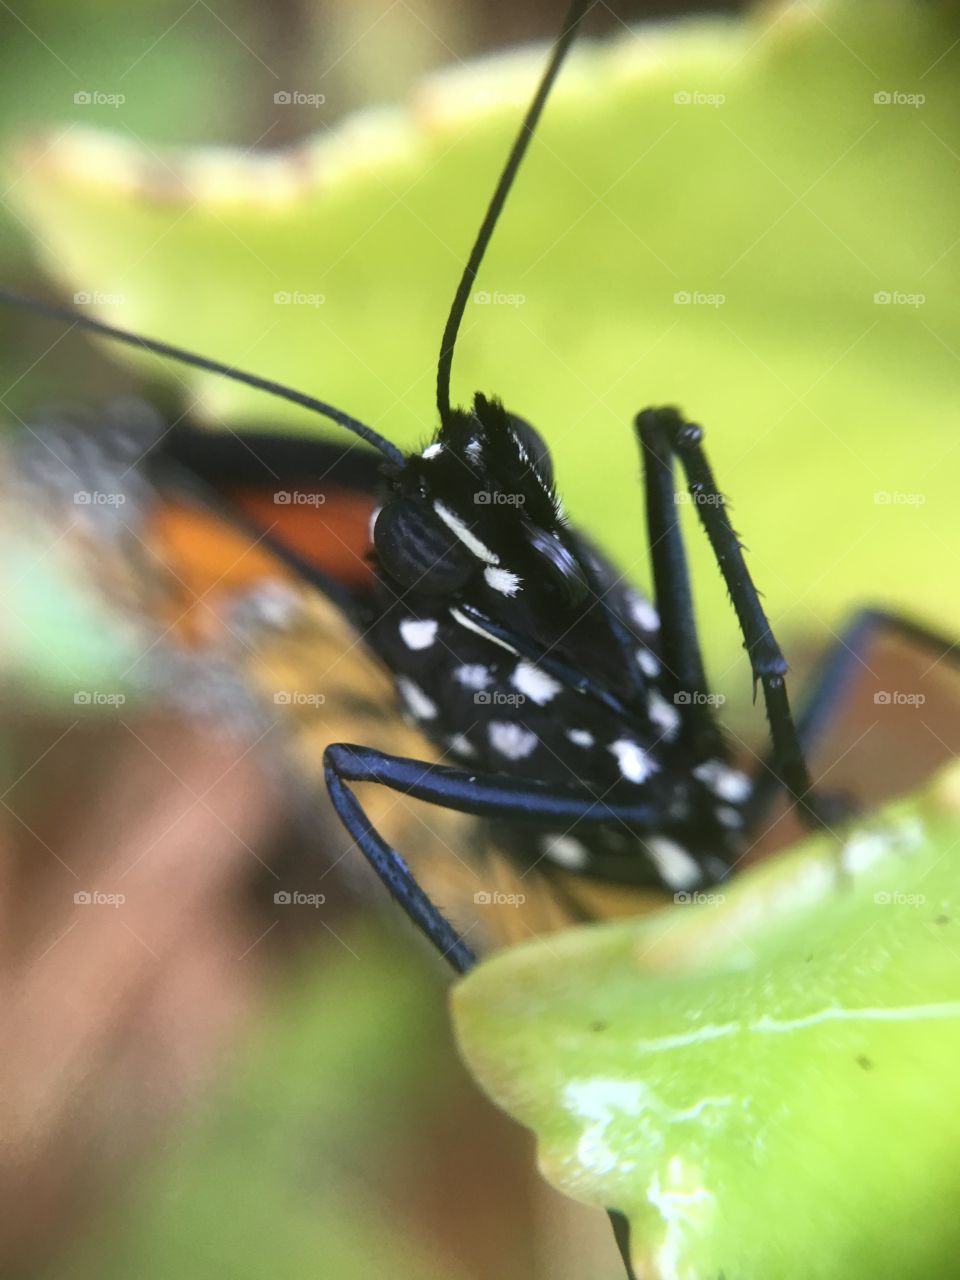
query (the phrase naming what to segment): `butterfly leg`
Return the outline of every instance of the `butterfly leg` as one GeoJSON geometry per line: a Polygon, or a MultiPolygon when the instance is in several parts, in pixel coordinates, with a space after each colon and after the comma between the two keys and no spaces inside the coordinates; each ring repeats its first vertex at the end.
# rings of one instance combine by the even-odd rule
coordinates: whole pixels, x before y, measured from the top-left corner
{"type": "Polygon", "coordinates": [[[741,544],[727,516],[725,501],[718,488],[702,446],[703,428],[684,421],[674,410],[656,410],[657,414],[672,448],[684,469],[690,494],[734,606],[755,681],[761,685],[773,747],[772,756],[774,773],[796,802],[800,815],[813,825],[824,825],[825,818],[812,792],[812,784],[787,695],[785,681],[787,664],[775,639],[744,560],[741,544]]]}
{"type": "MultiPolygon", "coordinates": [[[[801,713],[798,717],[798,735],[803,751],[809,754],[825,732],[842,699],[866,664],[866,656],[873,643],[888,637],[930,653],[937,661],[944,660],[953,665],[960,665],[960,643],[900,615],[878,608],[862,608],[854,614],[824,654],[815,673],[801,713]]],[[[771,760],[767,759],[759,771],[754,791],[745,813],[747,828],[755,830],[764,822],[781,786],[771,760]]]]}
{"type": "Polygon", "coordinates": [[[626,822],[639,829],[654,829],[668,817],[663,805],[650,800],[626,805],[609,804],[582,785],[563,786],[496,775],[484,775],[388,754],[370,748],[342,743],[329,745],[324,756],[325,781],[337,814],[367,860],[410,919],[458,972],[466,972],[477,960],[459,933],[422,890],[403,858],[375,830],[348,783],[374,782],[411,797],[474,815],[520,821],[544,819],[571,822],[626,822]]]}
{"type": "Polygon", "coordinates": [[[674,682],[674,689],[685,697],[681,732],[699,759],[726,754],[709,698],[693,603],[689,571],[680,522],[680,498],[675,481],[673,435],[684,422],[675,409],[642,411],[635,420],[643,464],[648,541],[656,607],[660,618],[660,661],[674,682]]]}

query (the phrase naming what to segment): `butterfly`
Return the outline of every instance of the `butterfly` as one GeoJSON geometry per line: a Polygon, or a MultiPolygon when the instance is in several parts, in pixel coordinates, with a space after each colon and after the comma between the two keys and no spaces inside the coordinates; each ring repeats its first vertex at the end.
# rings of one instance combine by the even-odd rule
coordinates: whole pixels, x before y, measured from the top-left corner
{"type": "Polygon", "coordinates": [[[124,580],[133,616],[151,619],[176,640],[174,684],[204,706],[210,651],[220,653],[226,683],[239,664],[229,650],[244,644],[244,693],[284,708],[299,761],[310,760],[349,836],[411,920],[459,972],[495,942],[580,919],[634,912],[653,889],[686,899],[731,874],[784,793],[807,825],[818,827],[841,821],[846,806],[814,788],[806,758],[858,656],[879,632],[888,632],[943,652],[945,640],[905,619],[866,610],[850,621],[797,722],[788,699],[784,657],[769,624],[705,451],[703,429],[672,407],[643,410],[633,424],[643,471],[653,593],[644,596],[566,515],[545,436],[490,394],[477,393],[467,408],[451,403],[451,375],[459,327],[486,251],[532,135],[589,4],[572,2],[465,264],[443,332],[437,374],[437,427],[427,446],[408,455],[355,416],[314,397],[186,351],[5,290],[1,300],[76,324],[93,333],[233,379],[311,410],[353,435],[357,448],[268,433],[217,436],[186,426],[133,430],[67,432],[57,448],[94,460],[83,493],[108,492],[110,468],[140,478],[138,554],[99,555],[98,571],[124,580]],[[678,512],[678,470],[718,562],[769,723],[769,751],[752,778],[736,767],[705,675],[678,512]],[[408,862],[401,848],[412,832],[389,824],[414,798],[432,806],[436,855],[408,862]],[[374,783],[395,795],[359,802],[356,783],[374,783]],[[483,911],[501,903],[524,911],[483,911]]]}
{"type": "MultiPolygon", "coordinates": [[[[83,558],[91,583],[155,633],[164,689],[197,715],[281,713],[308,782],[324,784],[343,829],[411,920],[459,973],[504,937],[634,910],[651,889],[685,900],[731,874],[782,794],[810,827],[835,826],[847,807],[814,786],[807,758],[867,645],[883,631],[943,654],[953,646],[909,620],[871,610],[858,612],[826,659],[800,718],[794,716],[786,686],[787,664],[770,626],[706,453],[703,429],[672,407],[645,409],[633,422],[642,467],[653,597],[643,595],[566,515],[546,436],[487,392],[461,407],[450,398],[453,358],[465,307],[516,174],[588,4],[578,0],[571,7],[499,180],[457,287],[439,348],[436,428],[425,447],[406,455],[371,426],[331,404],[213,360],[5,291],[1,300],[80,325],[95,334],[232,378],[313,411],[353,437],[357,448],[267,433],[220,437],[123,408],[110,430],[53,422],[36,428],[48,454],[70,460],[64,475],[95,531],[96,555],[83,558]],[[770,729],[767,756],[751,777],[737,767],[706,679],[678,511],[680,473],[732,601],[770,729]],[[432,805],[430,854],[419,857],[423,826],[410,800],[432,805]],[[110,506],[98,498],[132,490],[134,499],[111,529],[110,506]]],[[[50,463],[40,472],[25,453],[11,472],[50,488],[50,463]]]]}

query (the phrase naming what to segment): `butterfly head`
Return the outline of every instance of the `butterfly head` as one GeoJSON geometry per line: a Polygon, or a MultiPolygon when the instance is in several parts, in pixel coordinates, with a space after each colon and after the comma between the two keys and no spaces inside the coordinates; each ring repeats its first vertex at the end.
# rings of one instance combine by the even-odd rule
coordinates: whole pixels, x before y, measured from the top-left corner
{"type": "Polygon", "coordinates": [[[504,603],[531,592],[542,605],[544,595],[561,608],[574,609],[588,593],[585,573],[571,544],[553,482],[552,460],[544,441],[532,426],[508,412],[500,402],[477,395],[472,411],[452,411],[434,440],[419,454],[412,455],[389,475],[390,493],[375,523],[374,540],[381,569],[402,588],[433,595],[469,598],[498,613],[504,603]]]}

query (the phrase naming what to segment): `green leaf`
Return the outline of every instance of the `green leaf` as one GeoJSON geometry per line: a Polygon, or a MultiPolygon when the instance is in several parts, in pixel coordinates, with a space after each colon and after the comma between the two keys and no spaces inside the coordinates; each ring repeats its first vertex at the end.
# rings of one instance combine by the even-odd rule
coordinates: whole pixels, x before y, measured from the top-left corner
{"type": "Polygon", "coordinates": [[[948,1274],[960,1243],[956,1203],[960,1179],[960,772],[954,767],[923,797],[892,809],[851,835],[842,848],[826,836],[745,874],[735,884],[629,924],[587,926],[494,956],[454,990],[455,1021],[465,1060],[493,1099],[537,1134],[541,1168],[549,1182],[579,1200],[624,1211],[630,1219],[635,1267],[646,1280],[775,1276],[780,1280],[842,1280],[948,1274]]]}
{"type": "MultiPolygon", "coordinates": [[[[955,245],[960,176],[956,153],[958,11],[945,2],[831,0],[817,6],[763,7],[744,22],[699,21],[642,30],[608,46],[583,46],[565,71],[477,285],[495,300],[469,306],[454,372],[457,397],[493,390],[547,433],[568,507],[641,579],[646,572],[632,415],[650,402],[677,401],[706,426],[718,476],[731,495],[773,618],[793,629],[828,628],[853,601],[872,597],[958,624],[960,595],[944,592],[932,546],[949,544],[956,529],[951,467],[960,323],[960,256],[955,245]]],[[[461,264],[542,59],[525,51],[466,67],[421,86],[407,109],[367,111],[285,155],[203,150],[169,160],[126,140],[77,132],[29,151],[13,195],[36,234],[42,259],[62,285],[108,300],[93,310],[119,323],[258,371],[339,403],[406,445],[430,435],[435,419],[431,396],[438,339],[461,264]]],[[[212,422],[291,421],[287,406],[179,368],[169,373],[199,395],[212,422]]],[[[697,569],[713,658],[727,666],[740,643],[702,539],[695,535],[697,569]]]]}

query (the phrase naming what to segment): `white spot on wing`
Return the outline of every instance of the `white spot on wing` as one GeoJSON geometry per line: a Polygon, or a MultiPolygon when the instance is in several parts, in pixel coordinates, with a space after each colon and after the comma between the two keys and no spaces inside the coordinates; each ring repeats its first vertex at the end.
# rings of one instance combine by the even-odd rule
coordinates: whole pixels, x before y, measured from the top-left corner
{"type": "Polygon", "coordinates": [[[736,828],[742,826],[744,822],[743,814],[737,809],[727,805],[721,805],[716,807],[715,814],[719,822],[724,826],[728,828],[736,828]]]}
{"type": "Polygon", "coordinates": [[[431,460],[437,457],[443,450],[443,445],[439,442],[435,441],[424,449],[421,456],[424,460],[431,460]]]}
{"type": "Polygon", "coordinates": [[[448,740],[448,744],[450,751],[459,756],[464,757],[471,757],[476,755],[476,750],[464,734],[454,734],[448,740]]]}
{"type": "Polygon", "coordinates": [[[635,783],[642,783],[655,772],[657,767],[646,752],[637,742],[627,739],[620,739],[611,744],[608,749],[615,755],[622,775],[628,780],[635,783]]]}
{"type": "Polygon", "coordinates": [[[560,691],[562,687],[558,681],[529,661],[522,660],[516,667],[510,679],[511,684],[521,693],[542,707],[550,702],[560,691]]]}
{"type": "Polygon", "coordinates": [[[521,586],[522,580],[518,575],[504,568],[488,565],[484,570],[484,577],[488,585],[494,590],[508,597],[516,595],[521,586]]]}
{"type": "Polygon", "coordinates": [[[558,865],[571,870],[582,870],[589,865],[589,852],[581,841],[568,835],[545,837],[544,846],[545,855],[552,861],[558,865]]]}
{"type": "Polygon", "coordinates": [[[397,678],[396,684],[401,697],[412,716],[418,720],[426,720],[435,718],[438,713],[437,707],[418,685],[408,678],[402,676],[397,678]]]}
{"type": "Polygon", "coordinates": [[[689,853],[673,840],[660,836],[652,836],[643,841],[661,877],[668,886],[675,889],[684,889],[701,882],[702,873],[698,865],[689,853]]]}
{"type": "Polygon", "coordinates": [[[491,746],[509,760],[520,760],[526,758],[535,750],[538,740],[535,734],[515,722],[495,721],[488,724],[488,735],[491,746]]]}
{"type": "Polygon", "coordinates": [[[490,684],[491,676],[489,668],[482,664],[463,664],[455,669],[453,677],[457,682],[467,688],[475,690],[486,690],[490,684]]]}
{"type": "Polygon", "coordinates": [[[440,519],[454,534],[477,558],[482,560],[489,565],[498,565],[499,557],[484,544],[472,531],[463,520],[440,501],[435,499],[433,506],[435,512],[440,519]]]}
{"type": "Polygon", "coordinates": [[[710,760],[694,768],[693,775],[713,791],[720,799],[734,804],[742,802],[751,794],[751,780],[742,772],[732,768],[720,760],[710,760]]]}
{"type": "Polygon", "coordinates": [[[585,729],[573,728],[565,731],[566,736],[571,743],[582,748],[591,748],[595,743],[595,739],[592,733],[585,729]]]}
{"type": "Polygon", "coordinates": [[[639,648],[636,653],[636,659],[639,667],[648,678],[654,679],[659,675],[661,670],[659,661],[655,655],[648,649],[644,648],[639,648]]]}
{"type": "Polygon", "coordinates": [[[407,647],[412,650],[423,650],[432,646],[436,638],[438,624],[437,620],[422,620],[410,618],[404,618],[399,625],[399,630],[402,638],[407,647]]]}
{"type": "Polygon", "coordinates": [[[651,720],[661,728],[666,739],[671,740],[676,734],[680,728],[681,718],[677,708],[668,702],[657,691],[652,691],[649,696],[648,703],[648,709],[651,720]]]}

